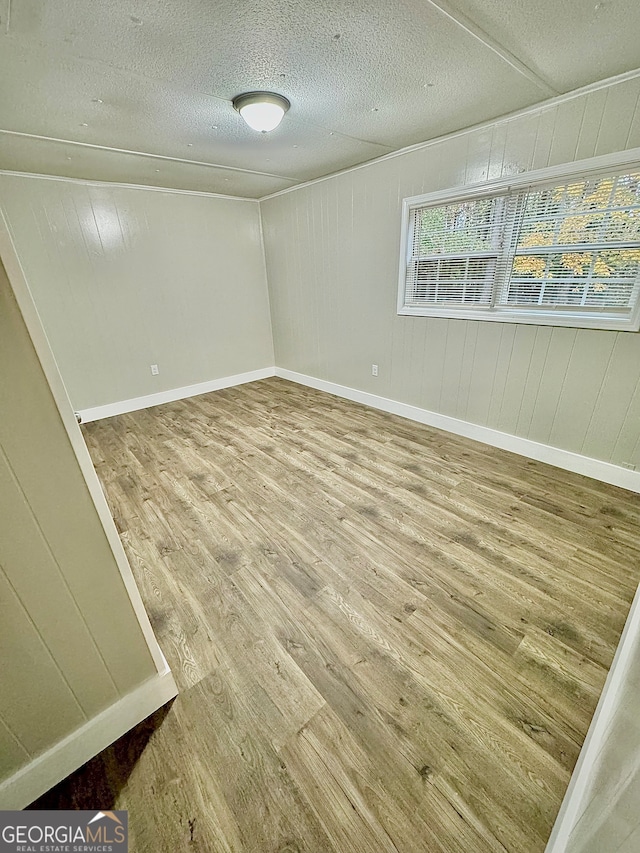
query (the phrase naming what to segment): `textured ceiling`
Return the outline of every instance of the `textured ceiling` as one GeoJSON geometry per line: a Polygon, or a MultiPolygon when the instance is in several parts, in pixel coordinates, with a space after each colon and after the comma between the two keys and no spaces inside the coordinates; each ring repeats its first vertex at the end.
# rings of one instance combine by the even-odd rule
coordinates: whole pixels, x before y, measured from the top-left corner
{"type": "Polygon", "coordinates": [[[640,66],[640,3],[636,0],[459,0],[455,8],[443,0],[141,0],[0,0],[0,169],[4,169],[258,197],[488,119],[640,66]],[[231,107],[232,97],[254,88],[274,90],[286,95],[293,105],[278,129],[267,136],[253,133],[231,107]]]}

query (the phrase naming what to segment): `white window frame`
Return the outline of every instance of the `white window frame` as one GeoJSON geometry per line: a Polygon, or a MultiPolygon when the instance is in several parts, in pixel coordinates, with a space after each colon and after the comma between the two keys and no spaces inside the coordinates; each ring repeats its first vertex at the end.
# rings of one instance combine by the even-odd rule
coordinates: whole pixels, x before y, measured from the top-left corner
{"type": "Polygon", "coordinates": [[[397,314],[405,316],[419,316],[486,321],[519,323],[628,331],[638,331],[640,327],[640,298],[629,314],[618,316],[614,313],[558,308],[528,310],[522,307],[489,306],[467,307],[425,305],[421,306],[406,306],[405,301],[407,267],[411,257],[412,241],[412,213],[414,209],[427,206],[438,206],[456,202],[491,197],[502,192],[540,188],[546,184],[552,185],[566,179],[620,172],[640,170],[640,147],[631,150],[533,171],[524,172],[508,178],[457,187],[403,199],[401,229],[397,314]]]}

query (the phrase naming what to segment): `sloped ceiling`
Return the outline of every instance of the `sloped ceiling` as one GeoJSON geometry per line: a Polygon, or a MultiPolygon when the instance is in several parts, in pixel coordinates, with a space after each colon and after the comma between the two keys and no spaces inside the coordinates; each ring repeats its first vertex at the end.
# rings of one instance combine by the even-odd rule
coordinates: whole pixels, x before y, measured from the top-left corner
{"type": "Polygon", "coordinates": [[[0,169],[188,189],[250,197],[261,196],[494,117],[640,66],[640,3],[636,0],[459,0],[456,6],[433,0],[109,0],[0,0],[0,169]],[[292,105],[279,128],[266,136],[251,131],[230,105],[234,95],[259,88],[286,94],[292,105]]]}

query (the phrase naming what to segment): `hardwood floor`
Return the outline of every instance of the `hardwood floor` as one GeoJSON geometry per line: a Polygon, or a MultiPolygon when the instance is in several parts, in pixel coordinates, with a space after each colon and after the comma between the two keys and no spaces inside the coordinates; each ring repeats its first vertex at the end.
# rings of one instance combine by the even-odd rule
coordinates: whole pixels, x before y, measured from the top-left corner
{"type": "MultiPolygon", "coordinates": [[[[133,851],[368,853],[542,853],[591,718],[639,577],[639,496],[278,379],[271,379],[87,425],[85,434],[155,630],[182,691],[112,798],[116,807],[129,809],[133,851]]],[[[56,793],[59,808],[73,801],[73,778],[56,793]]],[[[114,754],[99,766],[119,777],[114,754]]]]}

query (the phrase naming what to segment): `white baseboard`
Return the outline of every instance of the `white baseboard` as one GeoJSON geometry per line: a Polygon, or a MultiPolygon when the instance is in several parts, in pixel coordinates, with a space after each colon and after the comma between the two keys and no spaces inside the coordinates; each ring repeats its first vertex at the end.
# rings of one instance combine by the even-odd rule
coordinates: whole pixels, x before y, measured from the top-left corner
{"type": "Polygon", "coordinates": [[[257,370],[86,409],[79,412],[84,423],[114,416],[270,377],[276,376],[418,422],[497,447],[623,488],[640,493],[640,472],[483,426],[349,387],[278,367],[268,367],[257,370]]]}
{"type": "Polygon", "coordinates": [[[171,673],[168,669],[163,673],[156,675],[106,709],[8,778],[0,783],[0,809],[22,809],[100,752],[179,693],[171,673]]]}
{"type": "Polygon", "coordinates": [[[500,448],[542,462],[636,492],[640,492],[640,472],[628,469],[606,462],[458,419],[400,402],[282,368],[276,367],[275,372],[276,376],[415,421],[500,448]]]}
{"type": "MultiPolygon", "coordinates": [[[[276,376],[450,432],[463,436],[636,492],[640,492],[640,472],[628,470],[605,462],[426,410],[355,389],[276,367],[276,376]]],[[[566,853],[572,832],[588,804],[594,774],[603,745],[618,706],[629,664],[638,647],[640,631],[640,586],[633,602],[617,649],[594,715],[549,840],[545,853],[566,853]]]]}
{"type": "Polygon", "coordinates": [[[260,369],[165,391],[85,409],[79,411],[83,423],[94,421],[187,398],[270,377],[276,375],[274,366],[260,369]]]}

